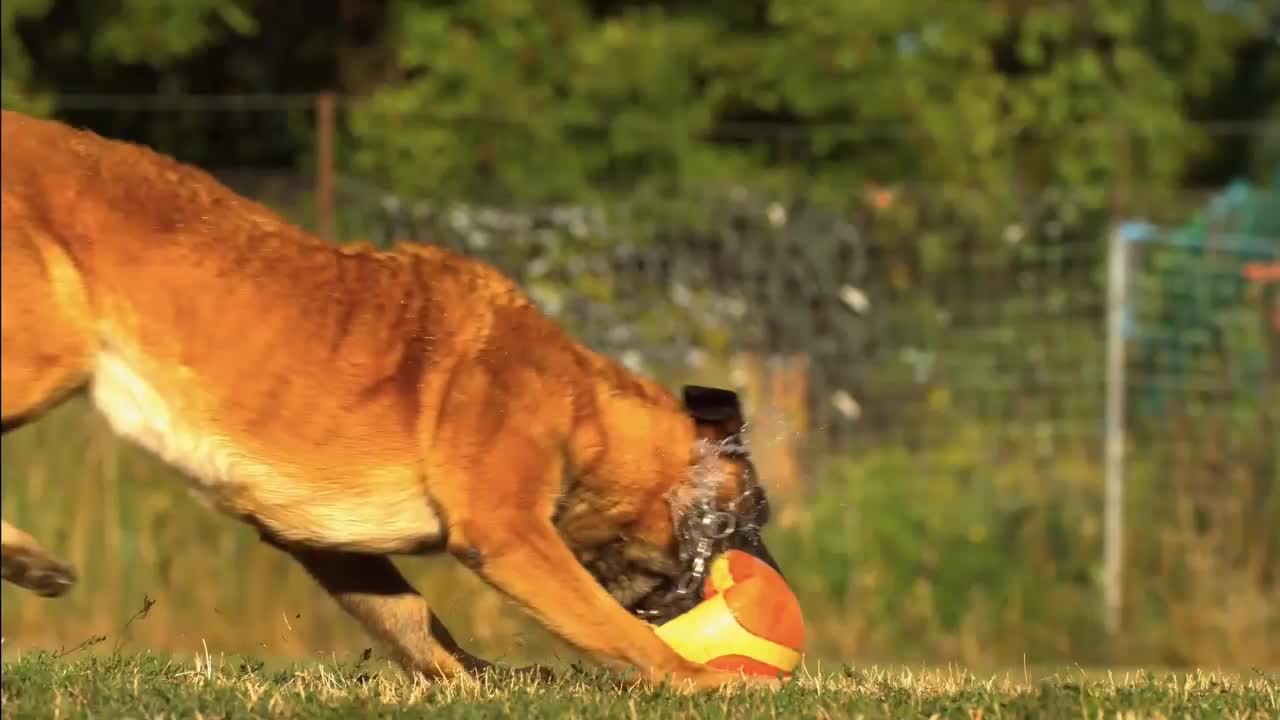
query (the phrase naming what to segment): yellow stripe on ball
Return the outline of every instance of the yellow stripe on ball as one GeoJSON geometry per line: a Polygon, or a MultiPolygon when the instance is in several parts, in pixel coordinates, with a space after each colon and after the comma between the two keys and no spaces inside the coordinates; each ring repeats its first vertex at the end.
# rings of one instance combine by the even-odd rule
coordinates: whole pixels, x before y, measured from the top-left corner
{"type": "MultiPolygon", "coordinates": [[[[712,566],[712,580],[720,592],[713,598],[700,604],[688,612],[654,629],[656,633],[681,656],[690,661],[705,664],[716,658],[728,655],[738,655],[748,657],[788,672],[799,663],[800,652],[750,633],[739,623],[726,603],[725,596],[717,578],[716,565],[712,566]]],[[[727,561],[723,569],[727,575],[727,561]]],[[[733,585],[731,576],[728,585],[733,585]]]]}
{"type": "Polygon", "coordinates": [[[715,559],[711,566],[711,581],[713,586],[718,593],[723,593],[735,584],[735,580],[732,574],[728,554],[722,554],[715,559]]]}

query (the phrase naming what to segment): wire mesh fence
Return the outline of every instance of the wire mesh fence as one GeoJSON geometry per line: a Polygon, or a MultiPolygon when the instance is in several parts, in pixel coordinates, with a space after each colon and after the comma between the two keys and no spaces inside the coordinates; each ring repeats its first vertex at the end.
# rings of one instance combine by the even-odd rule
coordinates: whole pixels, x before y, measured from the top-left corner
{"type": "Polygon", "coordinates": [[[416,241],[442,244],[493,263],[520,281],[540,305],[591,346],[674,381],[714,365],[727,373],[724,382],[750,382],[723,364],[745,356],[774,364],[773,375],[789,385],[792,417],[822,449],[837,450],[894,441],[919,449],[945,431],[947,418],[990,422],[1002,435],[1035,434],[1046,442],[1096,442],[1101,409],[1104,216],[1087,214],[1064,193],[1048,191],[1029,197],[989,196],[979,192],[901,191],[841,208],[731,189],[680,204],[696,211],[666,218],[649,203],[615,208],[566,207],[529,209],[457,205],[437,207],[345,183],[341,207],[359,216],[346,229],[375,242],[416,241]]]}
{"type": "MultiPolygon", "coordinates": [[[[1121,392],[1130,422],[1115,429],[1105,426],[1106,255],[1115,216],[1058,190],[998,197],[933,189],[927,193],[902,192],[841,209],[729,191],[696,199],[699,214],[653,228],[644,208],[520,210],[457,206],[440,208],[383,195],[365,222],[377,239],[437,242],[494,263],[527,286],[537,302],[589,345],[675,382],[712,367],[729,370],[718,379],[753,391],[764,442],[775,485],[795,483],[797,448],[785,439],[804,437],[802,454],[830,459],[900,448],[912,456],[904,473],[894,479],[965,487],[997,510],[971,513],[981,535],[1003,526],[1008,541],[1026,531],[1026,513],[1049,515],[1040,542],[1077,544],[1044,562],[1060,584],[1082,591],[1112,584],[1112,632],[1119,630],[1122,613],[1145,615],[1164,603],[1227,608],[1244,598],[1273,597],[1280,542],[1270,531],[1277,506],[1277,364],[1274,290],[1251,278],[1280,259],[1276,198],[1265,189],[1240,200],[1241,189],[1207,201],[1205,217],[1184,228],[1152,226],[1128,262],[1128,294],[1121,299],[1130,350],[1121,392]],[[1131,446],[1131,494],[1105,493],[1102,452],[1108,431],[1131,446]],[[1101,519],[1155,512],[1165,528],[1101,533],[1101,519]],[[1013,469],[1019,479],[976,490],[973,476],[1013,469]],[[1195,577],[1193,596],[1180,595],[1170,577],[1195,577]]],[[[1276,622],[1255,610],[1227,614],[1229,628],[1188,625],[1189,638],[1276,622]]],[[[858,523],[864,499],[841,505],[840,524],[858,523]]],[[[819,499],[833,488],[808,486],[819,499]]],[[[1081,607],[1102,603],[1079,597],[1081,607]]]]}
{"type": "MultiPolygon", "coordinates": [[[[1274,531],[1280,512],[1280,283],[1272,274],[1280,264],[1280,187],[1256,189],[1240,183],[1223,192],[1181,226],[1128,225],[1116,237],[1128,256],[1129,288],[1122,304],[1126,361],[1118,378],[1128,404],[1124,425],[1132,457],[1124,465],[1125,474],[1156,476],[1158,483],[1139,483],[1139,496],[1128,504],[1136,511],[1156,514],[1177,530],[1175,547],[1164,548],[1184,558],[1188,589],[1211,598],[1202,602],[1226,608],[1242,602],[1271,602],[1270,593],[1258,589],[1276,588],[1280,553],[1280,535],[1274,531]]],[[[1136,546],[1131,553],[1139,574],[1158,571],[1163,561],[1155,547],[1136,546]]]]}

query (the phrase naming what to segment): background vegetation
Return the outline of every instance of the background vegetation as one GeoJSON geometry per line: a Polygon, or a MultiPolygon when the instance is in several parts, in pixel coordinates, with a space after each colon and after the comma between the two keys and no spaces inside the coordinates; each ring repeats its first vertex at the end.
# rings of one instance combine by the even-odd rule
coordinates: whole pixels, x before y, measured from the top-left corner
{"type": "MultiPolygon", "coordinates": [[[[341,176],[339,240],[401,236],[457,244],[505,266],[549,302],[569,303],[561,318],[584,339],[675,382],[693,377],[724,381],[742,356],[810,359],[803,483],[780,490],[778,523],[768,533],[807,607],[814,659],[960,661],[975,665],[1051,661],[1237,665],[1275,662],[1280,624],[1279,348],[1267,321],[1276,291],[1240,281],[1243,264],[1275,257],[1280,166],[1280,9],[1263,0],[955,2],[828,0],[673,2],[495,0],[274,3],[249,0],[8,0],[0,6],[3,103],[146,143],[210,170],[310,225],[316,92],[340,92],[336,163],[341,176]],[[1137,256],[1136,326],[1165,340],[1134,343],[1124,632],[1106,636],[1099,606],[1101,378],[1105,241],[1116,222],[1138,218],[1162,224],[1152,250],[1137,256]],[[1249,182],[1233,216],[1255,218],[1230,230],[1210,203],[1231,181],[1249,182]],[[1247,234],[1251,241],[1209,253],[1204,238],[1247,234]],[[613,314],[572,304],[575,297],[595,299],[613,314]]],[[[4,648],[73,646],[98,634],[126,647],[291,655],[358,652],[368,642],[296,568],[244,529],[197,508],[168,469],[112,439],[79,402],[3,439],[4,514],[76,563],[84,579],[72,596],[48,603],[3,587],[4,648]]],[[[475,650],[514,661],[557,648],[473,578],[440,559],[403,563],[475,650]]],[[[755,440],[765,448],[803,430],[779,425],[755,440]]]]}

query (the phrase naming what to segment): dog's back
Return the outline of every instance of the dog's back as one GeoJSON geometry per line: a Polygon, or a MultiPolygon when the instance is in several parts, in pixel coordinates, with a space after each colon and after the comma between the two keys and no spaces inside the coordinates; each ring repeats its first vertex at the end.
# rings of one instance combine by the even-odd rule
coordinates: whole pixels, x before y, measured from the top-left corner
{"type": "Polygon", "coordinates": [[[433,246],[380,252],[366,246],[341,250],[301,231],[268,209],[234,194],[209,175],[141,147],[5,111],[3,118],[3,416],[7,431],[84,388],[115,430],[185,472],[201,499],[283,541],[365,552],[415,552],[439,546],[444,534],[423,475],[424,449],[441,414],[422,410],[440,406],[450,366],[485,351],[497,324],[537,326],[552,356],[557,338],[512,282],[488,266],[433,246]]]}

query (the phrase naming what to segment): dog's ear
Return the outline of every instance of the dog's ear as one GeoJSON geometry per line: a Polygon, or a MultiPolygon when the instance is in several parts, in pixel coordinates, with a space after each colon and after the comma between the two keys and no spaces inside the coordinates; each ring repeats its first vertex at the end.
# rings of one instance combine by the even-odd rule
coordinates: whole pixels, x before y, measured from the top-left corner
{"type": "Polygon", "coordinates": [[[685,409],[703,430],[714,430],[719,439],[741,432],[745,423],[738,394],[726,389],[692,385],[683,387],[683,398],[685,409]]]}

